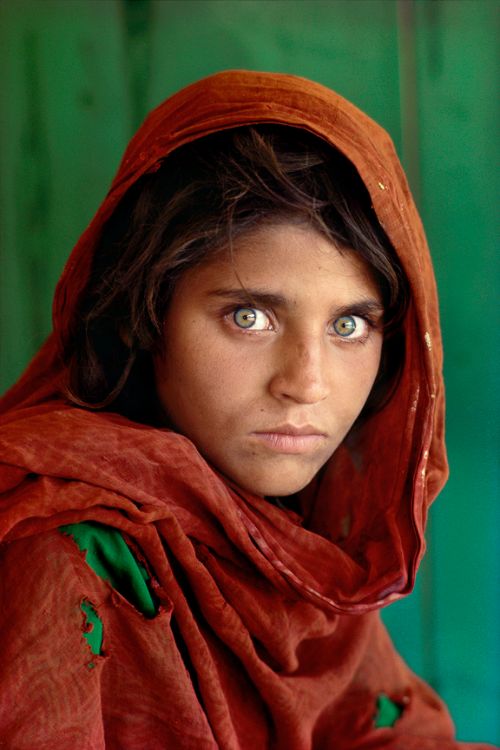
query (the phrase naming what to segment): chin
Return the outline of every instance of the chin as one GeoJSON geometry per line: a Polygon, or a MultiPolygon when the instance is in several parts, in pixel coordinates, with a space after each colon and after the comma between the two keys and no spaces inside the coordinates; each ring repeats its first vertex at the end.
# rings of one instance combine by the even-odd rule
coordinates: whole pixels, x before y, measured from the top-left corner
{"type": "Polygon", "coordinates": [[[289,477],[281,480],[275,477],[265,478],[256,481],[255,478],[249,479],[248,482],[242,481],[239,482],[240,486],[253,494],[264,497],[286,497],[297,493],[309,484],[316,474],[310,476],[293,479],[289,477]]]}

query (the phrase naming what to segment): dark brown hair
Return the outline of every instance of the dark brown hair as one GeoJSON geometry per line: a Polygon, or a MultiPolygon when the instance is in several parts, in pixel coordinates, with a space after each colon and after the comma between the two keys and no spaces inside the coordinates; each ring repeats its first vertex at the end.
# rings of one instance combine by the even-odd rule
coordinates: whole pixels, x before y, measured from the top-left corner
{"type": "Polygon", "coordinates": [[[234,239],[264,223],[290,221],[308,224],[333,241],[344,252],[356,252],[368,263],[381,290],[385,311],[385,339],[380,373],[364,412],[379,407],[388,398],[402,364],[403,352],[399,326],[407,305],[407,283],[394,251],[378,222],[367,191],[353,165],[337,150],[305,131],[286,126],[267,125],[232,129],[208,136],[181,147],[164,160],[157,172],[142,177],[125,197],[105,227],[94,258],[91,276],[79,308],[77,334],[63,353],[68,369],[67,395],[72,402],[84,407],[113,410],[138,421],[156,424],[160,414],[154,388],[152,354],[161,350],[164,318],[177,280],[183,272],[232,247],[234,239]]]}

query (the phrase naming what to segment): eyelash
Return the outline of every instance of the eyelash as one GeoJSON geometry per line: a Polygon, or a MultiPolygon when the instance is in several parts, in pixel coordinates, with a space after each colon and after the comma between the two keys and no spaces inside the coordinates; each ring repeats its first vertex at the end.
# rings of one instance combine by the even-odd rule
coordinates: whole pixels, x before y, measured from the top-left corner
{"type": "MultiPolygon", "coordinates": [[[[232,306],[224,311],[223,316],[226,321],[235,329],[240,333],[247,335],[256,335],[276,330],[273,324],[271,313],[249,304],[240,304],[232,306]],[[234,319],[237,312],[243,310],[249,310],[264,314],[269,320],[271,324],[269,328],[257,329],[250,327],[246,328],[239,326],[234,319]]],[[[343,318],[354,318],[363,321],[367,328],[365,332],[356,338],[349,336],[342,337],[342,335],[337,333],[330,334],[338,343],[350,345],[357,344],[364,344],[369,337],[370,332],[378,328],[378,321],[374,320],[368,315],[359,315],[352,312],[340,315],[330,323],[330,327],[343,318]]]]}

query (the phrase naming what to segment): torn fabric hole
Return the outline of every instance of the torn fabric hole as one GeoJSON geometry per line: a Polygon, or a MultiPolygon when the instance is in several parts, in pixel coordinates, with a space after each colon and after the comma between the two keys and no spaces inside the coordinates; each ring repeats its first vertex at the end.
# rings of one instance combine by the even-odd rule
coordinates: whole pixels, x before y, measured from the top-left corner
{"type": "Polygon", "coordinates": [[[137,560],[125,541],[119,530],[99,523],[87,521],[60,527],[61,532],[72,538],[80,550],[85,552],[85,559],[87,563],[98,576],[105,580],[140,612],[147,618],[153,618],[158,612],[158,604],[150,587],[150,578],[144,566],[137,560]]]}
{"type": "Polygon", "coordinates": [[[382,728],[393,727],[396,722],[400,717],[403,712],[403,708],[384,694],[380,694],[377,699],[376,706],[377,712],[374,720],[375,728],[382,728]]]}
{"type": "Polygon", "coordinates": [[[103,623],[96,611],[89,601],[83,600],[81,603],[81,609],[85,616],[85,621],[83,635],[90,647],[92,653],[99,656],[102,652],[103,632],[103,623]]]}

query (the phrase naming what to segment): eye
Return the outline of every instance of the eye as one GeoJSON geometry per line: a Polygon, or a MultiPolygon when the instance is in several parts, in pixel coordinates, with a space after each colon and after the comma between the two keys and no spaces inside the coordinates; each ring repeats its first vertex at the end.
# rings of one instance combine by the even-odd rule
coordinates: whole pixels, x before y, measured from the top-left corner
{"type": "Polygon", "coordinates": [[[366,320],[358,316],[345,315],[338,318],[332,324],[334,330],[337,335],[344,339],[357,340],[365,337],[367,333],[368,324],[366,320]]]}
{"type": "Polygon", "coordinates": [[[242,307],[234,311],[233,315],[233,319],[236,325],[241,329],[268,330],[272,328],[269,318],[264,312],[255,308],[242,307]]]}

